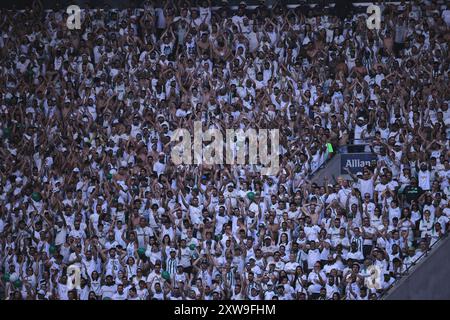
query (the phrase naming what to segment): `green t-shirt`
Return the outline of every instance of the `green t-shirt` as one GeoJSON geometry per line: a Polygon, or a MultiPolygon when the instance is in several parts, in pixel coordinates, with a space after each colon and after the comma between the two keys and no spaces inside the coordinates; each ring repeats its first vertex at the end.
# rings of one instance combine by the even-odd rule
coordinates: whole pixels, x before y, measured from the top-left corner
{"type": "Polygon", "coordinates": [[[404,188],[403,193],[405,196],[407,201],[410,202],[413,200],[416,200],[422,195],[423,191],[421,187],[417,186],[416,187],[409,185],[404,188]]]}

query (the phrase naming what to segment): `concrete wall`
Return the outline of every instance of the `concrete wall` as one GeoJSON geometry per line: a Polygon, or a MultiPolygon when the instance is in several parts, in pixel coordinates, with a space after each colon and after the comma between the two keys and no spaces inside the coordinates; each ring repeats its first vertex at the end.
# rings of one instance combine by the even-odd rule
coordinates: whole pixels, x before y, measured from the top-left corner
{"type": "Polygon", "coordinates": [[[433,249],[429,252],[428,257],[424,257],[414,268],[409,275],[401,279],[390,291],[384,299],[387,300],[450,300],[450,238],[449,236],[437,243],[433,249]]]}
{"type": "Polygon", "coordinates": [[[340,171],[341,155],[339,154],[335,154],[333,158],[327,163],[326,163],[324,168],[320,169],[316,172],[314,174],[311,180],[311,183],[315,182],[319,185],[323,185],[325,176],[326,177],[328,177],[330,183],[334,183],[334,179],[333,181],[332,176],[333,175],[337,178],[338,175],[340,175],[340,171]]]}

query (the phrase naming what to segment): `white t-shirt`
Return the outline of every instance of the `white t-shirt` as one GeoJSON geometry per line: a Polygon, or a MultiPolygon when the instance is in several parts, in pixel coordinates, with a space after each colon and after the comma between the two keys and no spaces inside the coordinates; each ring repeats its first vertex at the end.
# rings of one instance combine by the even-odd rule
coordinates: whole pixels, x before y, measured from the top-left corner
{"type": "Polygon", "coordinates": [[[431,189],[431,185],[430,178],[431,180],[431,175],[430,171],[426,170],[426,171],[419,170],[418,175],[418,185],[425,191],[429,190],[431,189]]]}
{"type": "Polygon", "coordinates": [[[124,292],[121,294],[118,292],[116,293],[112,296],[112,300],[126,300],[127,298],[127,296],[125,292],[124,292]]]}
{"type": "Polygon", "coordinates": [[[202,219],[202,215],[203,205],[200,205],[196,207],[192,206],[189,206],[189,211],[191,222],[194,224],[201,224],[203,223],[202,219]]]}
{"type": "Polygon", "coordinates": [[[370,194],[370,197],[373,198],[374,189],[373,182],[373,178],[371,178],[367,180],[362,179],[358,179],[359,187],[359,189],[362,195],[365,195],[366,193],[370,194]]]}
{"type": "Polygon", "coordinates": [[[110,286],[106,285],[103,285],[100,290],[100,294],[102,297],[103,298],[112,298],[116,292],[117,291],[117,287],[115,284],[110,286]]]}
{"type": "Polygon", "coordinates": [[[367,131],[367,125],[360,126],[356,124],[355,126],[354,133],[354,140],[355,138],[354,144],[356,145],[361,144],[365,143],[359,139],[362,139],[362,133],[365,131],[367,131]]]}

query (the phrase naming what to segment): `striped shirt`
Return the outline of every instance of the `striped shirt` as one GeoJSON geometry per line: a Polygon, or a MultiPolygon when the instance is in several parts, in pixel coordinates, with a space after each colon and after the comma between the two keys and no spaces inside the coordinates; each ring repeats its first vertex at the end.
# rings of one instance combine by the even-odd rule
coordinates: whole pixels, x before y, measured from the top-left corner
{"type": "Polygon", "coordinates": [[[226,275],[227,283],[230,287],[234,287],[236,283],[235,275],[234,270],[235,269],[230,269],[230,270],[226,275]]]}
{"type": "Polygon", "coordinates": [[[171,276],[175,274],[176,274],[176,272],[178,264],[178,259],[176,258],[168,258],[166,262],[166,270],[171,276]]]}
{"type": "Polygon", "coordinates": [[[358,251],[363,252],[363,238],[361,237],[357,237],[353,236],[351,240],[351,243],[356,243],[358,250],[358,251]]]}

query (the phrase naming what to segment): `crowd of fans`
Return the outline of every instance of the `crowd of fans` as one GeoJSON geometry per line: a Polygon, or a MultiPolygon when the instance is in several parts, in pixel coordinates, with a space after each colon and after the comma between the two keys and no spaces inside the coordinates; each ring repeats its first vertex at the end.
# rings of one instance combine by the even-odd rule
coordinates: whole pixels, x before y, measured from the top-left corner
{"type": "Polygon", "coordinates": [[[449,72],[450,8],[442,1],[415,1],[393,5],[381,4],[382,21],[380,30],[367,29],[366,14],[350,13],[344,20],[326,12],[305,11],[304,7],[288,8],[279,3],[269,9],[263,3],[252,10],[243,3],[234,12],[227,6],[212,11],[209,1],[166,1],[162,7],[146,0],[140,8],[120,10],[82,10],[81,30],[68,30],[65,11],[44,10],[38,0],[26,11],[1,11],[0,64],[0,288],[4,299],[203,300],[300,300],[305,299],[362,300],[379,298],[430,246],[448,232],[450,212],[449,117],[449,72]],[[276,176],[262,176],[257,165],[174,165],[170,160],[171,135],[176,128],[192,128],[194,121],[202,121],[204,128],[280,128],[280,170],[276,176]],[[330,156],[328,144],[338,149],[349,144],[365,145],[378,154],[378,162],[355,174],[328,177],[323,185],[311,184],[310,176],[330,156]],[[66,278],[76,279],[76,266],[80,272],[80,288],[73,288],[66,278]]]}

